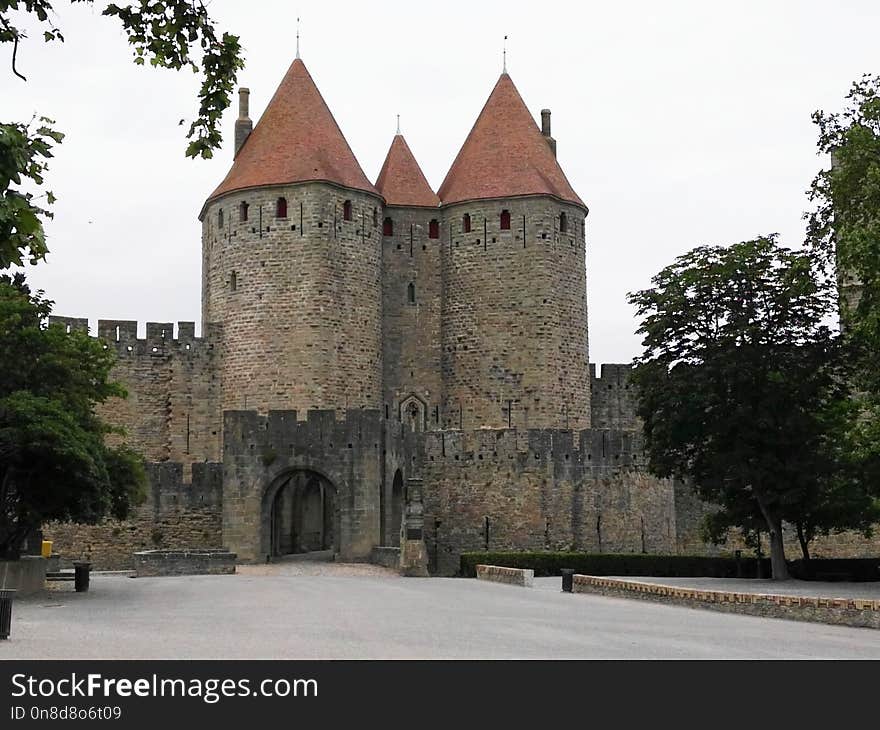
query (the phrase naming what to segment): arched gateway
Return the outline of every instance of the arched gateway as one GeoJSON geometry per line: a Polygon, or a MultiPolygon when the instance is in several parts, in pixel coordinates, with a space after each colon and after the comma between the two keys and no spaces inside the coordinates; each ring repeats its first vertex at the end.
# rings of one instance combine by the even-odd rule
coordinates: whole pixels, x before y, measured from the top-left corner
{"type": "Polygon", "coordinates": [[[266,491],[263,500],[263,536],[262,541],[265,555],[272,557],[326,551],[339,552],[339,512],[337,506],[337,489],[326,476],[310,469],[296,469],[285,473],[275,479],[266,491]]]}

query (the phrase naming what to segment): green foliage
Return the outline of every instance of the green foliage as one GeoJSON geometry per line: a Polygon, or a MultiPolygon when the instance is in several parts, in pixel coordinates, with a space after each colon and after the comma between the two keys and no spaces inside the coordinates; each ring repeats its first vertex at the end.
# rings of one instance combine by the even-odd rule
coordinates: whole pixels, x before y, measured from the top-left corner
{"type": "Polygon", "coordinates": [[[0,124],[0,269],[6,269],[13,265],[22,266],[26,257],[32,265],[45,258],[47,247],[41,218],[50,219],[53,215],[48,208],[55,200],[51,190],[38,198],[28,187],[37,187],[42,185],[53,145],[61,142],[64,136],[51,128],[52,120],[40,118],[27,124],[0,124]],[[33,129],[34,121],[40,126],[33,129]]]}
{"type": "MultiPolygon", "coordinates": [[[[238,71],[244,66],[239,38],[228,33],[219,34],[205,4],[188,0],[140,0],[124,5],[110,4],[103,10],[102,15],[118,18],[129,42],[133,46],[135,63],[176,70],[187,68],[202,75],[198,115],[190,126],[187,137],[190,141],[186,152],[187,156],[210,158],[221,142],[219,125],[223,112],[229,107],[238,71]]],[[[53,5],[47,0],[0,0],[0,43],[14,43],[15,49],[26,36],[22,29],[13,24],[12,11],[21,11],[34,17],[44,26],[43,41],[64,41],[63,33],[52,23],[53,5]]],[[[71,0],[71,2],[92,4],[93,0],[71,0]]],[[[13,73],[21,75],[13,60],[13,73]]]]}
{"type": "MultiPolygon", "coordinates": [[[[238,71],[243,67],[242,50],[237,36],[218,32],[203,3],[186,0],[141,0],[127,5],[108,4],[102,15],[117,17],[134,51],[135,63],[143,65],[148,59],[152,66],[177,70],[188,68],[201,75],[198,115],[188,128],[186,156],[210,158],[221,143],[222,137],[219,127],[223,113],[230,105],[238,71]]],[[[0,270],[29,261],[34,264],[45,258],[47,251],[43,222],[52,217],[50,208],[55,199],[51,191],[37,196],[34,191],[42,186],[53,146],[62,143],[63,135],[52,128],[52,120],[41,117],[28,123],[0,123],[0,270]]],[[[26,79],[16,66],[17,45],[27,36],[13,21],[14,11],[28,14],[44,27],[43,38],[46,42],[64,40],[63,33],[52,24],[53,6],[46,0],[0,0],[0,44],[13,44],[12,73],[26,79]]],[[[92,4],[92,0],[70,0],[92,4]]]]}
{"type": "Polygon", "coordinates": [[[808,242],[822,258],[829,270],[836,270],[842,292],[841,317],[855,365],[853,375],[859,394],[860,417],[853,422],[852,444],[864,475],[876,484],[880,482],[880,360],[876,357],[880,349],[880,76],[866,75],[854,84],[847,96],[844,111],[837,113],[815,112],[813,118],[819,129],[818,150],[833,155],[834,165],[818,173],[810,189],[810,199],[816,205],[808,215],[808,242]]]}
{"type": "Polygon", "coordinates": [[[121,386],[108,380],[115,355],[85,333],[67,332],[62,326],[44,326],[52,304],[40,294],[31,293],[21,275],[0,277],[0,555],[15,555],[28,532],[44,522],[54,520],[94,523],[109,515],[123,520],[131,507],[145,497],[145,476],[142,458],[125,446],[107,447],[104,439],[110,429],[95,415],[95,406],[110,397],[126,395],[121,386]]]}
{"type": "Polygon", "coordinates": [[[726,247],[699,247],[682,256],[654,277],[652,288],[629,296],[637,307],[645,352],[636,362],[633,379],[638,388],[638,410],[644,424],[650,468],[660,476],[674,476],[692,481],[702,499],[721,506],[706,526],[709,533],[719,539],[730,526],[742,527],[748,534],[760,529],[770,536],[775,573],[784,578],[785,564],[782,543],[782,521],[798,525],[805,536],[847,528],[868,530],[879,514],[863,480],[856,478],[848,462],[847,427],[853,416],[840,340],[822,322],[832,303],[832,285],[808,254],[785,249],[771,236],[726,247]]]}
{"type": "Polygon", "coordinates": [[[203,78],[199,94],[199,113],[186,136],[191,140],[186,152],[187,156],[210,158],[223,140],[218,127],[224,111],[229,107],[238,71],[244,66],[238,37],[225,33],[218,37],[212,21],[204,4],[187,0],[142,0],[125,6],[110,4],[102,14],[119,18],[134,50],[135,64],[143,65],[147,59],[152,66],[178,70],[189,66],[195,73],[202,73],[203,78]],[[200,65],[196,56],[201,53],[200,65]]]}
{"type": "MultiPolygon", "coordinates": [[[[726,578],[752,578],[769,575],[769,559],[761,560],[760,571],[757,558],[743,555],[740,560],[730,556],[709,557],[699,556],[630,554],[599,554],[568,552],[471,552],[461,554],[460,574],[465,577],[475,577],[477,565],[482,564],[534,570],[536,577],[561,576],[561,569],[572,569],[578,574],[601,576],[707,577],[726,578]]],[[[788,563],[791,574],[799,579],[810,580],[838,579],[860,581],[880,581],[880,559],[814,559],[809,561],[797,560],[788,563]]]]}
{"type": "MultiPolygon", "coordinates": [[[[460,571],[464,577],[475,577],[477,564],[485,564],[516,568],[533,569],[537,577],[561,575],[561,569],[573,569],[576,573],[601,576],[726,577],[737,577],[737,560],[733,557],[712,557],[671,555],[583,553],[573,552],[473,552],[461,554],[460,571]]],[[[740,562],[741,577],[754,577],[758,576],[756,559],[743,557],[740,562]]]]}

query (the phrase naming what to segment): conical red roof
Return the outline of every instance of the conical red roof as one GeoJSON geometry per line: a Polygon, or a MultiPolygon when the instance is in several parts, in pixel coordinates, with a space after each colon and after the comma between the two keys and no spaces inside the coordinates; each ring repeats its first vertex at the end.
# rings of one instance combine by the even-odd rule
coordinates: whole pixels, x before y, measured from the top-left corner
{"type": "Polygon", "coordinates": [[[376,193],[375,189],[365,175],[303,62],[298,58],[293,62],[259,121],[240,150],[227,176],[208,199],[236,190],[267,185],[312,181],[327,181],[351,188],[376,193]]]}
{"type": "Polygon", "coordinates": [[[586,207],[572,188],[540,130],[508,74],[502,73],[438,192],[444,205],[469,200],[540,194],[553,196],[586,207]]]}
{"type": "Polygon", "coordinates": [[[376,182],[375,186],[389,206],[437,207],[440,201],[429,185],[422,171],[403,136],[398,133],[394,138],[376,182]]]}

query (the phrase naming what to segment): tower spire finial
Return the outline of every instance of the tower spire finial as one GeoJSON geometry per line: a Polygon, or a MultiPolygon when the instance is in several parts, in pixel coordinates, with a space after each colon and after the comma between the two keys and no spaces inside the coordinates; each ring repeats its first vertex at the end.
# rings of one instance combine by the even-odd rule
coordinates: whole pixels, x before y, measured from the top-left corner
{"type": "Polygon", "coordinates": [[[503,53],[503,69],[502,73],[505,74],[507,73],[506,59],[507,53],[507,42],[508,36],[506,35],[504,36],[503,53]]]}
{"type": "Polygon", "coordinates": [[[297,25],[296,36],[296,58],[300,60],[300,19],[298,16],[296,20],[297,25]]]}
{"type": "Polygon", "coordinates": [[[396,134],[399,135],[401,134],[400,121],[400,114],[397,114],[397,129],[396,134]]]}

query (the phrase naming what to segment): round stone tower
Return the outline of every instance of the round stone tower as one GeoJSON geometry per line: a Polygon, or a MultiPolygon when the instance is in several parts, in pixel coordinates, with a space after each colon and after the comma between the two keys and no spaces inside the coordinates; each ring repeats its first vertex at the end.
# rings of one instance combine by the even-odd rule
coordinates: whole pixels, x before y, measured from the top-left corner
{"type": "Polygon", "coordinates": [[[200,217],[203,229],[203,323],[220,327],[222,409],[233,410],[379,408],[382,400],[381,303],[381,238],[382,198],[367,179],[301,59],[295,59],[257,125],[250,131],[245,92],[236,129],[236,157],[230,172],[205,203],[200,217]]]}
{"type": "Polygon", "coordinates": [[[507,73],[500,78],[438,192],[443,205],[444,227],[442,343],[444,391],[444,425],[449,428],[559,428],[582,429],[590,427],[590,411],[584,226],[587,208],[571,187],[556,160],[548,110],[543,113],[543,129],[539,129],[507,73]]]}

